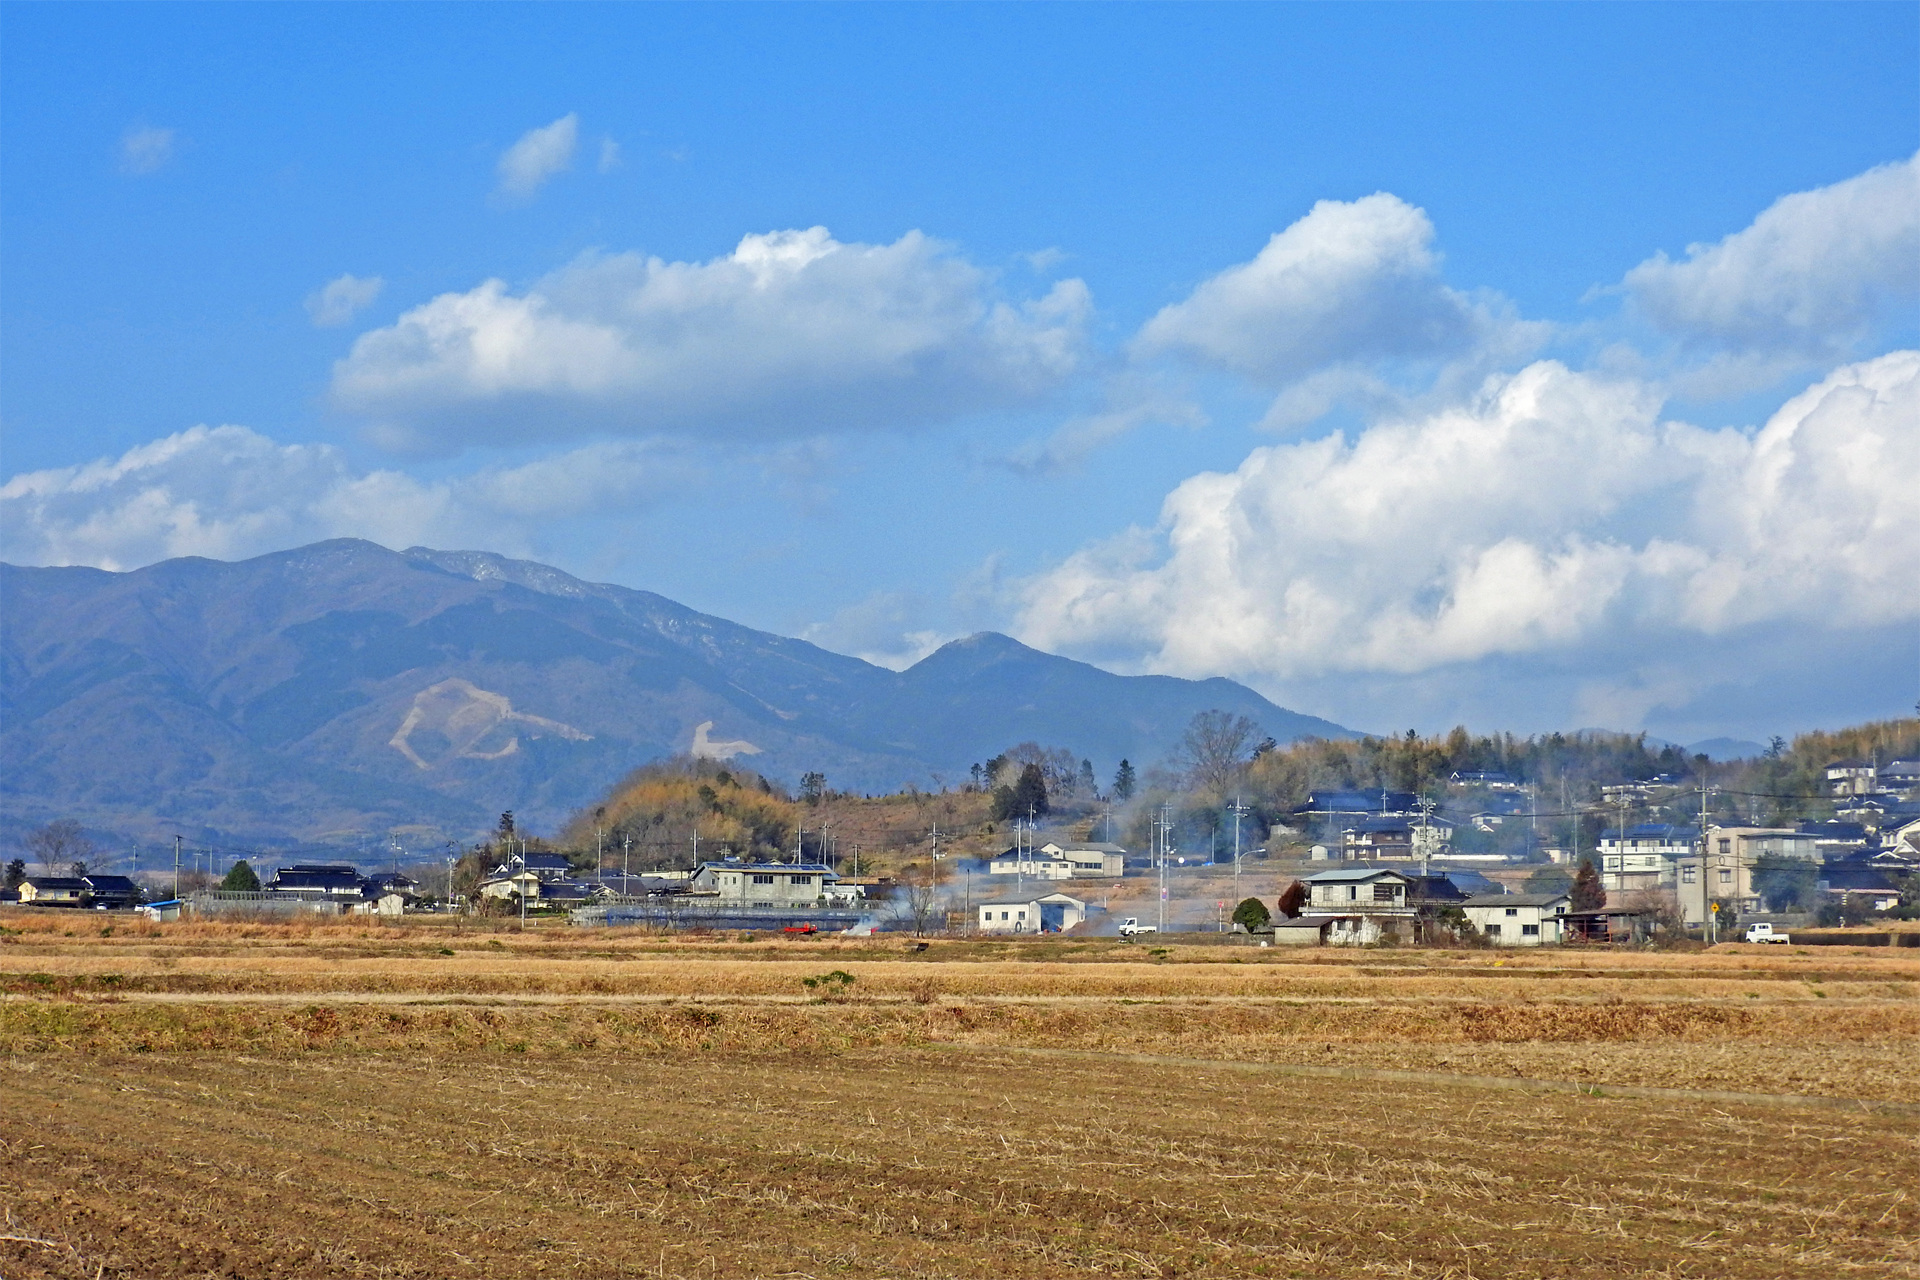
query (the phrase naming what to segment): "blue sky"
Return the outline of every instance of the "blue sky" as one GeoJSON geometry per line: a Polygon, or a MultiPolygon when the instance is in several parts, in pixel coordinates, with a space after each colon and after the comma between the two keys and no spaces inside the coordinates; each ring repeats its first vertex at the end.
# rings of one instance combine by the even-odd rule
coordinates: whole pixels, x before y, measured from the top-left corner
{"type": "Polygon", "coordinates": [[[1235,675],[1287,704],[1367,728],[1642,726],[1665,736],[1756,735],[1903,711],[1920,691],[1920,527],[1896,496],[1920,487],[1913,369],[1920,276],[1920,9],[1895,4],[1796,6],[0,7],[0,549],[11,561],[133,567],[176,553],[239,557],[331,535],[502,550],[894,664],[983,626],[1120,669],[1235,675]]]}

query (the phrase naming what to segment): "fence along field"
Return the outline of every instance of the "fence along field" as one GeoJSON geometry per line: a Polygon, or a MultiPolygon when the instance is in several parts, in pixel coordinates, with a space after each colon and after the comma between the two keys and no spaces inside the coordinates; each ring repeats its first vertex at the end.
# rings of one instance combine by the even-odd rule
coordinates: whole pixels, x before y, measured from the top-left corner
{"type": "Polygon", "coordinates": [[[107,926],[71,913],[19,913],[0,942],[0,1034],[11,1102],[0,1122],[1,1275],[18,1276],[971,1275],[1282,1276],[1912,1275],[1920,1271],[1920,957],[1915,951],[1722,947],[1710,953],[1285,952],[1105,941],[1001,942],[666,939],[636,931],[486,930],[334,923],[107,926]]]}

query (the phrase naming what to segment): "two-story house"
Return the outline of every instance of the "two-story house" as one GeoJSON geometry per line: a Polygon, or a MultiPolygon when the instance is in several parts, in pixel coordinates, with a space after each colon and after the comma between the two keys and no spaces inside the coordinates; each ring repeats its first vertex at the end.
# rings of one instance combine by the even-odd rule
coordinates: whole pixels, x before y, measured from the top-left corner
{"type": "Polygon", "coordinates": [[[1009,848],[989,861],[989,875],[1020,875],[1049,880],[1081,878],[1118,878],[1124,875],[1127,855],[1124,847],[1112,844],[1087,842],[1064,844],[1050,841],[1036,849],[1009,848]]]}
{"type": "Polygon", "coordinates": [[[740,858],[701,863],[688,880],[691,893],[714,895],[722,908],[777,909],[817,905],[822,898],[835,899],[838,874],[822,863],[751,862],[740,858]]]}
{"type": "Polygon", "coordinates": [[[1878,790],[1877,769],[1873,761],[1851,759],[1832,762],[1825,768],[1825,776],[1830,795],[1836,797],[1865,796],[1878,790]]]}
{"type": "Polygon", "coordinates": [[[1649,824],[1602,831],[1599,848],[1602,887],[1610,894],[1674,889],[1678,881],[1678,870],[1681,860],[1695,853],[1696,834],[1693,828],[1677,824],[1649,824]]]}
{"type": "Polygon", "coordinates": [[[352,904],[362,900],[366,882],[355,867],[349,864],[294,864],[279,869],[263,889],[270,893],[291,896],[306,900],[326,900],[352,904]]]}
{"type": "Polygon", "coordinates": [[[1383,868],[1357,868],[1318,872],[1303,879],[1309,893],[1302,920],[1324,919],[1328,924],[1321,937],[1332,945],[1362,945],[1378,941],[1386,933],[1410,939],[1417,911],[1410,894],[1412,878],[1399,872],[1383,868]]]}
{"type": "Polygon", "coordinates": [[[1453,827],[1443,820],[1431,819],[1423,823],[1420,819],[1394,816],[1361,818],[1342,827],[1342,857],[1350,861],[1397,860],[1414,860],[1438,855],[1452,835],[1453,827]]]}
{"type": "Polygon", "coordinates": [[[989,875],[1016,875],[1046,880],[1064,880],[1074,877],[1073,862],[1057,851],[1057,846],[1050,845],[1037,849],[1025,849],[1010,847],[989,861],[989,875]]]}

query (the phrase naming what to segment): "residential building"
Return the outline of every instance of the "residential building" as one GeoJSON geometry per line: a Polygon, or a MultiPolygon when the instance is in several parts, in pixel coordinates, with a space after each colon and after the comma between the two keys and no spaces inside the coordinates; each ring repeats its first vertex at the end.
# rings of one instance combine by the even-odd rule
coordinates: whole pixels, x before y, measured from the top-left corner
{"type": "Polygon", "coordinates": [[[1558,944],[1566,939],[1566,917],[1571,908],[1570,896],[1563,893],[1523,894],[1476,895],[1459,904],[1469,920],[1491,943],[1503,946],[1535,946],[1558,944]]]}
{"type": "Polygon", "coordinates": [[[1878,854],[1864,853],[1824,865],[1817,883],[1819,890],[1837,905],[1843,917],[1851,915],[1856,918],[1872,913],[1890,910],[1900,904],[1899,880],[1914,867],[1913,863],[1900,855],[1882,851],[1878,854]]]}
{"type": "Polygon", "coordinates": [[[1883,791],[1905,794],[1920,787],[1920,759],[1893,760],[1877,770],[1877,785],[1883,791]]]}
{"type": "Polygon", "coordinates": [[[87,886],[87,904],[93,907],[107,909],[130,909],[139,905],[145,899],[142,890],[130,877],[120,875],[90,874],[83,878],[87,886]]]}
{"type": "Polygon", "coordinates": [[[1083,923],[1087,914],[1087,903],[1064,893],[1054,892],[1029,898],[1017,897],[979,903],[976,907],[976,927],[983,933],[1025,934],[1062,932],[1083,923]]]}
{"type": "Polygon", "coordinates": [[[1839,760],[1826,766],[1825,773],[1829,794],[1835,797],[1864,796],[1877,790],[1877,768],[1871,760],[1839,760]]]}
{"type": "Polygon", "coordinates": [[[1046,880],[1065,880],[1074,877],[1073,862],[1061,853],[1049,852],[1056,846],[1048,846],[1043,849],[1025,849],[1010,847],[989,861],[989,875],[1017,875],[1046,880]]]}
{"type": "Polygon", "coordinates": [[[1306,816],[1327,816],[1375,814],[1404,816],[1418,813],[1419,801],[1413,793],[1378,789],[1361,790],[1316,790],[1311,792],[1306,802],[1295,809],[1294,813],[1306,816]]]}
{"type": "Polygon", "coordinates": [[[1822,861],[1817,838],[1795,828],[1709,827],[1708,838],[1717,853],[1739,859],[1751,865],[1762,856],[1792,858],[1814,863],[1822,861]]]}
{"type": "Polygon", "coordinates": [[[19,885],[19,900],[22,905],[69,907],[81,907],[89,889],[84,878],[68,876],[31,876],[19,885]]]}
{"type": "Polygon", "coordinates": [[[1074,878],[1118,878],[1124,875],[1128,853],[1124,847],[1115,843],[1089,842],[1048,843],[1042,846],[1041,852],[1064,858],[1072,864],[1074,878]]]}
{"type": "Polygon", "coordinates": [[[1817,853],[1822,862],[1844,857],[1865,847],[1872,841],[1872,832],[1862,823],[1829,820],[1817,822],[1802,822],[1797,829],[1800,833],[1814,838],[1817,853]]]}
{"type": "Polygon", "coordinates": [[[1717,841],[1710,841],[1706,854],[1695,853],[1678,861],[1679,880],[1675,890],[1682,916],[1687,926],[1698,927],[1706,918],[1730,911],[1743,914],[1760,912],[1764,906],[1752,883],[1752,862],[1739,859],[1731,841],[1723,848],[1717,841]],[[1721,904],[1719,912],[1714,911],[1714,904],[1721,904]]]}
{"type": "Polygon", "coordinates": [[[268,893],[293,895],[307,899],[328,899],[350,904],[362,900],[366,883],[355,867],[349,864],[295,864],[277,870],[273,877],[263,888],[268,893]]]}
{"type": "Polygon", "coordinates": [[[1330,945],[1362,945],[1375,942],[1388,933],[1410,939],[1417,910],[1411,899],[1412,877],[1387,868],[1353,868],[1314,873],[1303,880],[1309,895],[1303,918],[1326,917],[1323,939],[1330,945]]]}
{"type": "Polygon", "coordinates": [[[688,880],[692,893],[715,895],[722,906],[755,909],[774,909],[816,905],[824,898],[836,898],[835,886],[839,876],[823,863],[750,862],[742,859],[729,859],[702,863],[688,880]]]}
{"type": "Polygon", "coordinates": [[[1693,828],[1676,824],[1640,824],[1623,829],[1603,830],[1599,846],[1602,887],[1610,894],[1672,889],[1677,883],[1679,862],[1696,851],[1696,834],[1693,828]]]}
{"type": "Polygon", "coordinates": [[[1450,785],[1468,787],[1478,787],[1498,791],[1519,791],[1523,789],[1522,784],[1503,771],[1493,770],[1459,770],[1451,773],[1448,780],[1450,785]]]}
{"type": "Polygon", "coordinates": [[[566,879],[572,874],[572,868],[569,859],[563,854],[532,852],[524,852],[511,856],[494,869],[492,876],[497,877],[513,876],[523,872],[530,873],[544,880],[566,879]]]}
{"type": "Polygon", "coordinates": [[[1438,855],[1451,837],[1453,829],[1448,822],[1436,818],[1422,819],[1396,816],[1363,817],[1342,826],[1342,857],[1347,860],[1415,860],[1438,855]]]}

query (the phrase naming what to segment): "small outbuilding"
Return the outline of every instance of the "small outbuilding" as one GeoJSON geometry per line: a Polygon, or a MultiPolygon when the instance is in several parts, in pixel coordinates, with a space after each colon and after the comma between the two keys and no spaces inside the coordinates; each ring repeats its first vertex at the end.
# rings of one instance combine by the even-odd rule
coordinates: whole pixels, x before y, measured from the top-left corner
{"type": "Polygon", "coordinates": [[[1051,893],[1030,898],[997,900],[978,904],[976,908],[976,926],[981,933],[1058,933],[1072,928],[1086,920],[1087,903],[1063,893],[1051,893]]]}
{"type": "Polygon", "coordinates": [[[1535,946],[1561,943],[1566,937],[1566,918],[1571,908],[1570,896],[1564,893],[1493,894],[1471,897],[1458,904],[1469,920],[1492,944],[1505,946],[1535,946]]]}

